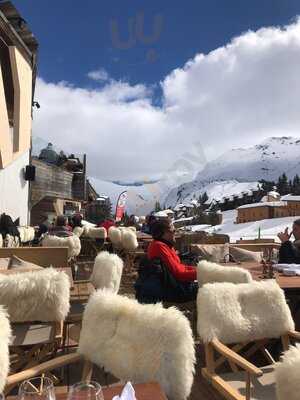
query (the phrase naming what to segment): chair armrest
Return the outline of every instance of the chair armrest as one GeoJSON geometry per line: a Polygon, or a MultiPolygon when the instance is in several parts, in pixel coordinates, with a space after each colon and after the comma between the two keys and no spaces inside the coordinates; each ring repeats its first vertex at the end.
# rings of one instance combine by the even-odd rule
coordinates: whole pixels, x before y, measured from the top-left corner
{"type": "Polygon", "coordinates": [[[66,365],[78,362],[82,359],[81,355],[77,353],[73,353],[62,356],[56,358],[40,364],[32,367],[26,370],[11,375],[7,377],[6,383],[5,392],[9,391],[10,388],[23,381],[37,376],[41,374],[66,365]]]}
{"type": "Polygon", "coordinates": [[[296,331],[289,331],[288,334],[288,336],[297,340],[300,341],[300,332],[296,331]]]}
{"type": "Polygon", "coordinates": [[[258,368],[254,365],[222,343],[217,339],[213,339],[211,343],[215,349],[216,350],[226,358],[238,366],[250,373],[256,376],[259,376],[264,375],[263,374],[262,370],[258,368]]]}

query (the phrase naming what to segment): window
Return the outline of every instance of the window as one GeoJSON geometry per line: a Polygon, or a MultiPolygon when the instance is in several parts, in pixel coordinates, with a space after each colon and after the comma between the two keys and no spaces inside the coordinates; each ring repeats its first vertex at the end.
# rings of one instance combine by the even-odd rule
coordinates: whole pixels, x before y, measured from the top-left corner
{"type": "MultiPolygon", "coordinates": [[[[8,115],[9,123],[11,127],[13,126],[14,114],[14,90],[12,72],[10,60],[9,50],[7,45],[0,39],[0,59],[2,76],[6,101],[8,115]]],[[[12,133],[12,128],[11,131],[12,133]]]]}

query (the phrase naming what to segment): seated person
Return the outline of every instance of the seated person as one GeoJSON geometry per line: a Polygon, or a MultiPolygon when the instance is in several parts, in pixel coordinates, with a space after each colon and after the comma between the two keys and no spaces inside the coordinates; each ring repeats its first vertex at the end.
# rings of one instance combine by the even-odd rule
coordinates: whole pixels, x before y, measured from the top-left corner
{"type": "Polygon", "coordinates": [[[278,236],[282,243],[279,252],[279,264],[300,264],[300,218],[294,221],[292,230],[290,233],[287,227],[284,232],[279,232],[278,236]],[[293,243],[290,239],[293,234],[295,240],[293,243]]]}
{"type": "Polygon", "coordinates": [[[65,216],[61,215],[56,218],[55,225],[49,229],[49,233],[50,235],[54,235],[60,237],[66,237],[71,236],[73,235],[71,231],[69,226],[67,224],[67,219],[65,216]]]}
{"type": "Polygon", "coordinates": [[[142,232],[147,234],[151,234],[151,231],[153,226],[156,221],[156,219],[154,215],[150,215],[146,217],[146,221],[145,222],[142,226],[141,230],[142,232]]]}
{"type": "Polygon", "coordinates": [[[174,248],[175,238],[175,229],[169,220],[162,220],[157,222],[153,225],[152,234],[154,240],[150,244],[147,251],[147,260],[141,267],[139,273],[139,277],[135,285],[136,293],[136,298],[143,303],[153,303],[161,301],[180,302],[185,302],[195,300],[197,295],[198,286],[195,281],[197,278],[197,269],[193,266],[187,266],[181,262],[174,248]]]}
{"type": "Polygon", "coordinates": [[[169,270],[176,279],[180,281],[191,282],[197,280],[197,271],[195,266],[188,266],[181,263],[179,256],[178,256],[174,247],[175,243],[175,229],[169,220],[160,220],[154,224],[152,230],[152,234],[153,240],[148,247],[147,255],[150,260],[155,258],[159,258],[169,270]]]}
{"type": "Polygon", "coordinates": [[[107,219],[97,225],[98,227],[102,227],[106,229],[107,233],[108,233],[110,227],[114,227],[115,225],[115,220],[112,218],[107,218],[107,219]]]}

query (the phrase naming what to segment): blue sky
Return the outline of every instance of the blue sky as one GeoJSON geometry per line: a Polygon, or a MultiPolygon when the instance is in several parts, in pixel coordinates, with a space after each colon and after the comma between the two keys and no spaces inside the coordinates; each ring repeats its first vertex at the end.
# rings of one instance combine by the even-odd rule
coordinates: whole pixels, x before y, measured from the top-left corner
{"type": "Polygon", "coordinates": [[[124,79],[133,84],[138,83],[156,84],[175,68],[180,67],[197,53],[206,53],[227,43],[232,38],[249,29],[255,30],[263,26],[288,24],[300,11],[300,0],[259,0],[245,1],[237,0],[181,1],[177,0],[151,1],[109,1],[87,0],[82,1],[66,0],[14,0],[14,3],[29,24],[40,43],[39,75],[47,81],[56,82],[64,80],[79,86],[87,87],[95,84],[86,76],[89,71],[104,68],[115,79],[124,79]],[[138,13],[144,13],[144,31],[146,35],[152,33],[155,15],[162,18],[162,25],[156,39],[149,44],[145,44],[138,40],[127,49],[120,49],[112,37],[111,26],[113,19],[117,24],[120,38],[125,41],[128,36],[128,19],[136,17],[138,13]]]}
{"type": "Polygon", "coordinates": [[[39,110],[34,109],[33,134],[68,152],[87,154],[89,174],[96,179],[130,181],[160,179],[176,169],[176,184],[194,178],[208,160],[213,160],[234,147],[244,147],[256,145],[271,136],[300,136],[300,73],[300,0],[217,0],[184,2],[176,0],[151,1],[49,0],[14,0],[15,5],[26,20],[40,43],[38,78],[35,99],[42,105],[39,110]],[[133,30],[130,37],[128,27],[130,23],[133,30]]]}

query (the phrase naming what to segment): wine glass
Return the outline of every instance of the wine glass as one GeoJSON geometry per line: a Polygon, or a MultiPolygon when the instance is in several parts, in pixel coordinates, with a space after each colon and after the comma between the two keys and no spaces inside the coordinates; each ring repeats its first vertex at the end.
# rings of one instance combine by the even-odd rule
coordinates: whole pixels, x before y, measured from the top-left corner
{"type": "Polygon", "coordinates": [[[68,400],[104,400],[104,398],[102,390],[100,384],[94,381],[89,381],[91,382],[80,382],[73,385],[71,387],[68,394],[68,400]]]}
{"type": "Polygon", "coordinates": [[[51,379],[47,377],[43,376],[42,377],[38,377],[30,379],[25,381],[20,385],[18,394],[19,400],[55,400],[55,392],[53,383],[51,379]]]}

